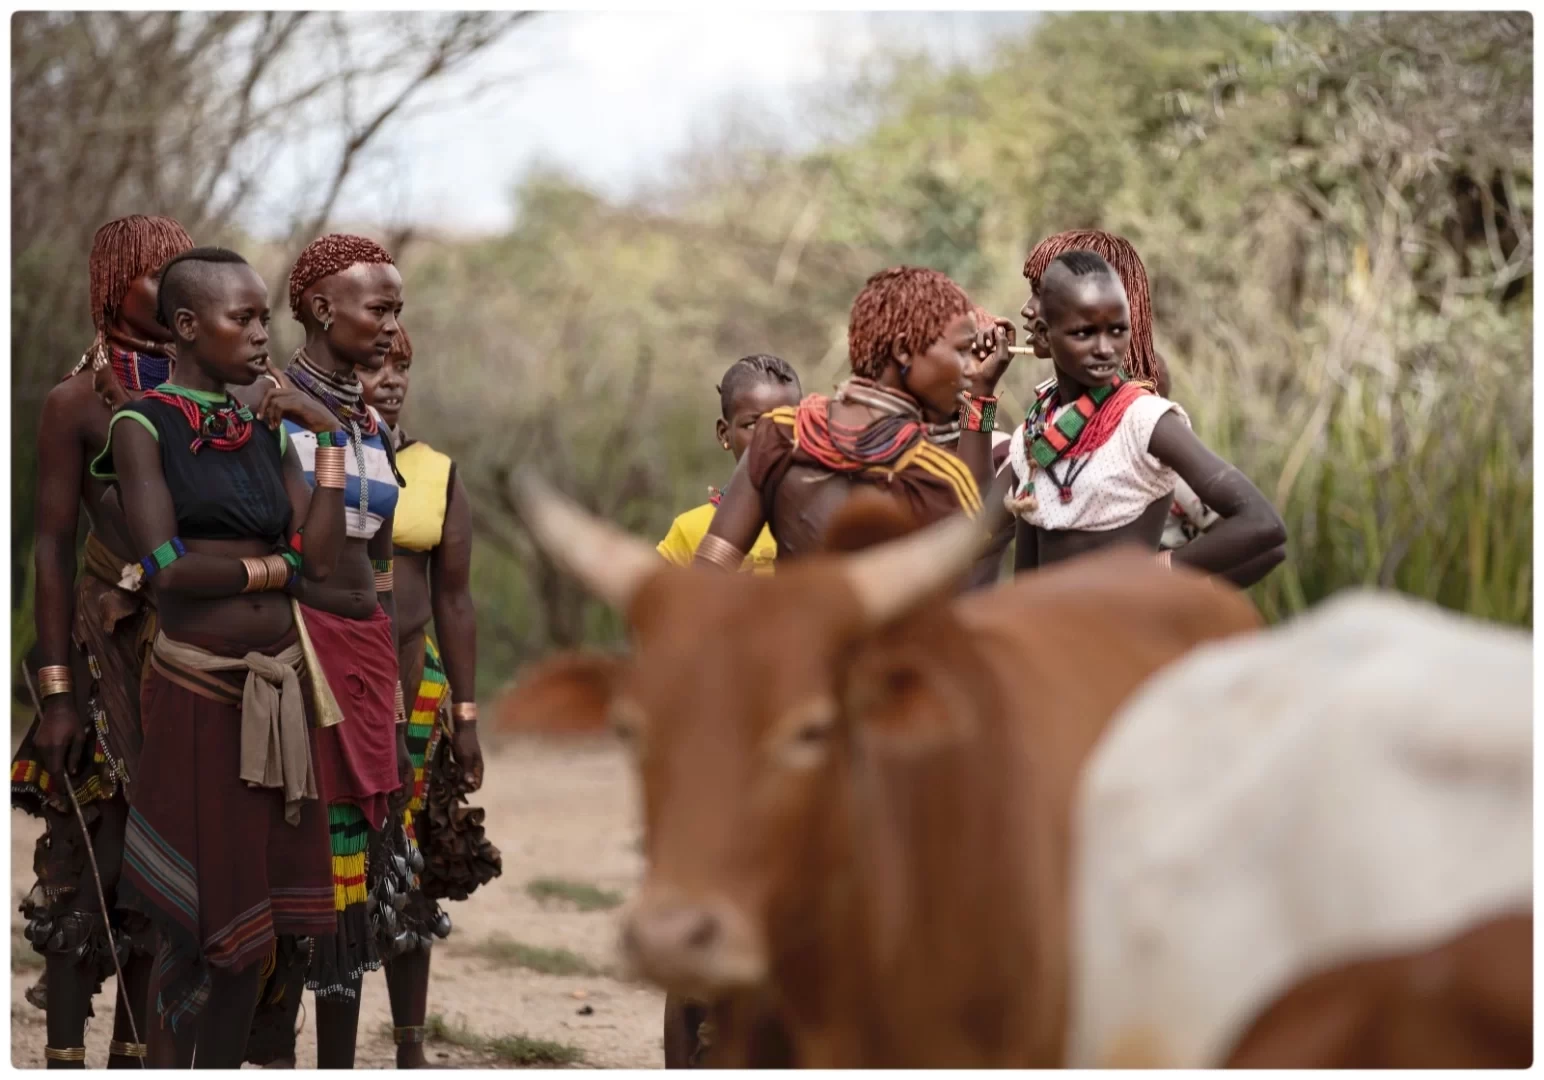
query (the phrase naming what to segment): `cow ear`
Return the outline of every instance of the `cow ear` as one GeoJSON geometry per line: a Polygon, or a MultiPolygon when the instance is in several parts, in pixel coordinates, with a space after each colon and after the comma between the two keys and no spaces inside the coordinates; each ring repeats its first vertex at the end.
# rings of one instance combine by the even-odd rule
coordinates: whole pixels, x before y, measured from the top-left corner
{"type": "Polygon", "coordinates": [[[612,695],[625,662],[622,657],[598,652],[576,651],[551,657],[521,672],[513,685],[500,696],[495,705],[497,727],[504,731],[534,733],[579,733],[603,730],[607,724],[612,695]]]}
{"type": "Polygon", "coordinates": [[[875,749],[909,756],[926,754],[967,738],[973,725],[972,719],[963,709],[950,707],[951,702],[962,697],[951,689],[947,672],[940,671],[937,664],[901,655],[856,665],[847,686],[846,705],[858,740],[875,749]]]}

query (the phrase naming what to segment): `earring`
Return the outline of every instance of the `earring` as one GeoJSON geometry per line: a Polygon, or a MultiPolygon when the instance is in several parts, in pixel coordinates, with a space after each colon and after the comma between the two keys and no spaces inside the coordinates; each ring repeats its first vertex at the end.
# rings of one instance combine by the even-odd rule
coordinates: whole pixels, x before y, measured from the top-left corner
{"type": "Polygon", "coordinates": [[[321,329],[325,332],[329,330],[331,325],[332,320],[330,318],[324,317],[320,323],[321,329]]]}

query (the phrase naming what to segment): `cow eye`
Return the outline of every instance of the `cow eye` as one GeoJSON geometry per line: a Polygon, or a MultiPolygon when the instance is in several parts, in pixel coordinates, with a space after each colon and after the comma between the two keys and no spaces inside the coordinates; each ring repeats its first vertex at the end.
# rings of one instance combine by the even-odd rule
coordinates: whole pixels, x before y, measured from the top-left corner
{"type": "Polygon", "coordinates": [[[830,734],[833,728],[834,716],[823,716],[808,718],[798,729],[795,737],[798,742],[804,745],[818,745],[824,742],[830,734]]]}
{"type": "Polygon", "coordinates": [[[637,703],[625,698],[618,698],[613,701],[610,711],[609,722],[612,729],[621,740],[630,745],[636,745],[644,729],[645,717],[644,711],[637,703]]]}
{"type": "Polygon", "coordinates": [[[823,760],[838,718],[838,710],[834,702],[828,699],[818,699],[791,711],[779,726],[782,737],[777,749],[780,758],[788,766],[801,769],[815,766],[823,760]]]}

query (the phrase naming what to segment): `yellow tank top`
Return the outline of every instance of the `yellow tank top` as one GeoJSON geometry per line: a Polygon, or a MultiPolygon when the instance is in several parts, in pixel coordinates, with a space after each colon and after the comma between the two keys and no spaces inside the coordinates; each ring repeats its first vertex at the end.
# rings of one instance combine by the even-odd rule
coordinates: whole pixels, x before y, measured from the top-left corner
{"type": "Polygon", "coordinates": [[[407,485],[399,491],[395,514],[393,532],[393,545],[412,551],[429,551],[439,545],[447,509],[449,480],[452,461],[448,456],[421,442],[416,442],[397,452],[396,465],[407,485]]]}
{"type": "MultiPolygon", "coordinates": [[[[661,555],[676,565],[687,566],[692,562],[697,548],[711,526],[716,508],[710,501],[678,516],[664,539],[656,546],[661,555]]],[[[776,556],[776,544],[768,527],[765,526],[742,565],[742,569],[764,574],[772,574],[776,556]]]]}

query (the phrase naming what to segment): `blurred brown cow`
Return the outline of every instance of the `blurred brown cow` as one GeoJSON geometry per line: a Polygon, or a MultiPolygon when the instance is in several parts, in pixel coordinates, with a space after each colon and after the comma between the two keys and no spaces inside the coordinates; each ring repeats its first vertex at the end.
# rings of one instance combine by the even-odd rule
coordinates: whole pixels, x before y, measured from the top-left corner
{"type": "MultiPolygon", "coordinates": [[[[754,990],[775,1004],[799,1065],[810,1067],[1033,1067],[1061,1065],[1067,1024],[1069,818],[1082,763],[1117,707],[1147,676],[1201,642],[1257,629],[1260,619],[1243,595],[1186,572],[1161,570],[1147,553],[1117,550],[1029,575],[994,591],[952,596],[985,540],[979,526],[961,516],[859,553],[810,557],[767,578],[664,567],[651,547],[589,517],[528,476],[518,485],[525,522],[546,554],[626,615],[634,640],[630,657],[566,653],[525,673],[500,711],[506,727],[579,731],[611,725],[634,749],[642,780],[647,877],[623,921],[623,953],[640,974],[671,991],[706,999],[754,990]]],[[[748,1064],[751,1039],[734,1030],[717,1033],[711,1065],[748,1064]]],[[[882,500],[853,502],[843,515],[884,515],[882,500]]]]}

